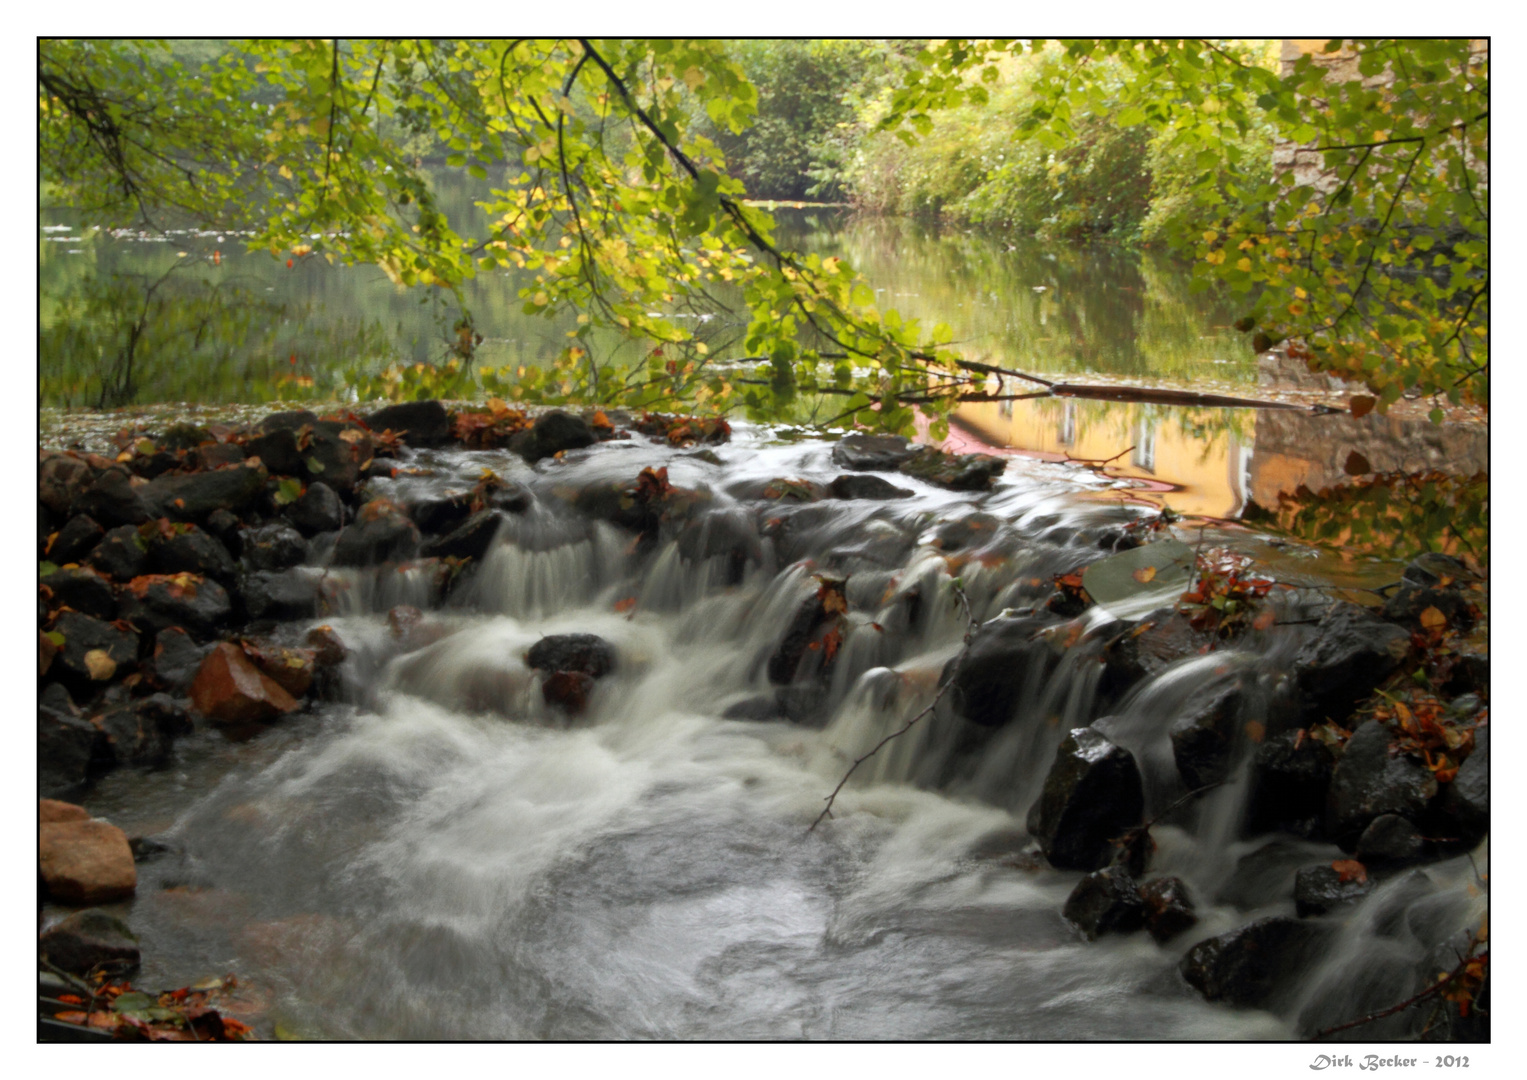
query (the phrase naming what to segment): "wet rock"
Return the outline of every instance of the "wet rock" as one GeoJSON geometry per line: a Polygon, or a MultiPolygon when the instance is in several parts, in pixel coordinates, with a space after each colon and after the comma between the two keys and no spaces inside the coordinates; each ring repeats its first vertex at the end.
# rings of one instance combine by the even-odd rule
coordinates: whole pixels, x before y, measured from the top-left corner
{"type": "Polygon", "coordinates": [[[86,564],[113,579],[124,582],[142,574],[147,567],[148,555],[148,545],[136,527],[124,524],[108,531],[86,559],[86,564]]]}
{"type": "Polygon", "coordinates": [[[842,468],[857,471],[895,471],[917,451],[906,439],[898,436],[859,434],[843,436],[834,446],[831,454],[832,462],[842,468]]]}
{"type": "Polygon", "coordinates": [[[95,767],[109,762],[109,751],[106,746],[104,734],[87,721],[70,713],[43,706],[38,709],[38,788],[41,795],[54,795],[74,790],[84,783],[95,767]]]}
{"type": "Polygon", "coordinates": [[[236,734],[248,732],[259,725],[267,724],[298,708],[298,702],[282,687],[257,669],[238,646],[228,642],[220,642],[207,654],[190,689],[191,700],[196,709],[215,724],[236,734]]]}
{"type": "Polygon", "coordinates": [[[268,639],[247,639],[242,642],[244,654],[258,670],[280,686],[296,700],[306,695],[312,686],[317,668],[317,654],[315,649],[285,646],[268,639]]]}
{"type": "Polygon", "coordinates": [[[70,514],[89,516],[107,527],[140,524],[148,519],[150,515],[140,489],[133,486],[131,474],[123,468],[111,468],[101,473],[70,505],[70,514]]]}
{"type": "Polygon", "coordinates": [[[803,659],[815,642],[819,653],[822,634],[830,621],[835,625],[840,621],[838,617],[847,611],[847,600],[842,579],[819,575],[817,592],[800,603],[779,644],[767,659],[766,674],[770,682],[779,685],[788,684],[796,678],[803,659]]]}
{"type": "Polygon", "coordinates": [[[106,533],[101,525],[86,514],[72,516],[57,534],[47,551],[48,559],[58,565],[80,561],[98,544],[106,533]]]}
{"type": "Polygon", "coordinates": [[[121,615],[144,633],[155,632],[173,627],[182,627],[196,639],[205,640],[231,620],[232,606],[229,594],[215,581],[191,574],[147,575],[133,579],[124,591],[120,609],[121,615]]]}
{"type": "Polygon", "coordinates": [[[81,905],[104,903],[133,896],[136,885],[136,870],[126,836],[120,829],[103,821],[87,820],[43,824],[39,826],[39,872],[48,895],[59,903],[81,905]]]}
{"type": "Polygon", "coordinates": [[[237,516],[226,510],[216,510],[209,516],[203,526],[207,532],[218,539],[233,557],[238,558],[242,550],[240,539],[241,523],[237,516]]]}
{"type": "Polygon", "coordinates": [[[194,469],[209,470],[240,463],[246,459],[246,450],[236,443],[210,442],[201,444],[187,454],[187,461],[194,469]]]}
{"type": "Polygon", "coordinates": [[[176,521],[204,522],[216,511],[221,509],[236,513],[257,504],[264,495],[269,474],[265,466],[244,464],[201,473],[162,476],[146,484],[140,491],[152,517],[167,517],[176,521]]]}
{"type": "Polygon", "coordinates": [[[49,670],[50,676],[59,680],[73,693],[92,694],[107,682],[136,668],[139,638],[136,632],[122,629],[102,620],[77,612],[64,612],[53,621],[52,630],[62,634],[65,639],[49,670]]]}
{"type": "Polygon", "coordinates": [[[336,631],[331,626],[323,625],[311,628],[305,639],[307,646],[314,651],[315,662],[320,669],[332,668],[342,664],[350,652],[336,631]]]}
{"type": "Polygon", "coordinates": [[[232,584],[238,575],[237,564],[221,542],[195,525],[182,525],[177,527],[173,535],[160,539],[149,548],[148,568],[158,574],[177,574],[186,572],[214,579],[225,585],[232,584]]]}
{"type": "Polygon", "coordinates": [[[361,507],[354,522],[340,532],[331,557],[334,564],[340,566],[368,566],[390,561],[401,562],[412,558],[418,551],[420,539],[419,532],[402,507],[390,499],[372,499],[361,507]]]}
{"type": "Polygon", "coordinates": [[[307,473],[302,454],[298,449],[296,430],[288,428],[278,428],[245,441],[245,449],[249,458],[259,458],[271,475],[302,477],[307,473]]]}
{"type": "Polygon", "coordinates": [[[1460,589],[1403,584],[1386,603],[1383,609],[1383,617],[1413,630],[1423,630],[1422,615],[1433,608],[1446,619],[1446,625],[1466,632],[1475,625],[1475,617],[1469,599],[1460,589]]]}
{"type": "Polygon", "coordinates": [[[1028,812],[1027,826],[1054,867],[1091,871],[1105,864],[1114,851],[1113,840],[1140,823],[1143,810],[1142,781],[1133,756],[1092,728],[1074,728],[1058,748],[1041,795],[1028,812]]]}
{"type": "Polygon", "coordinates": [[[67,802],[45,798],[40,798],[39,803],[39,824],[44,824],[75,821],[89,821],[91,816],[83,807],[67,802]]]}
{"type": "Polygon", "coordinates": [[[161,700],[146,699],[114,705],[92,718],[92,722],[105,735],[107,748],[114,764],[124,766],[154,765],[162,763],[168,755],[172,739],[181,732],[181,726],[189,727],[188,719],[166,694],[154,695],[161,700]]]}
{"type": "Polygon", "coordinates": [[[303,476],[309,483],[321,481],[342,497],[348,496],[359,482],[360,462],[372,457],[369,438],[357,428],[347,428],[339,423],[319,422],[307,436],[307,444],[304,448],[298,438],[304,469],[303,476]]]}
{"type": "Polygon", "coordinates": [[[1440,810],[1450,829],[1450,834],[1466,842],[1476,842],[1485,835],[1489,824],[1489,751],[1490,731],[1489,724],[1474,728],[1475,748],[1461,766],[1454,780],[1445,787],[1440,803],[1440,810]]]}
{"type": "Polygon", "coordinates": [[[310,537],[320,533],[336,531],[344,525],[344,510],[342,502],[333,488],[323,482],[312,482],[298,499],[286,508],[285,517],[303,536],[310,537]]]}
{"type": "Polygon", "coordinates": [[[471,516],[455,530],[444,536],[426,542],[420,551],[426,557],[480,558],[487,553],[498,530],[502,515],[496,510],[483,510],[471,516]]]}
{"type": "MultiPolygon", "coordinates": [[[[850,580],[868,571],[901,570],[916,543],[916,535],[887,521],[872,519],[853,529],[851,542],[839,544],[822,556],[822,563],[833,572],[850,575],[850,580]]],[[[882,605],[877,601],[866,605],[873,610],[882,605]]]]}
{"type": "Polygon", "coordinates": [[[86,462],[70,454],[42,452],[39,461],[39,502],[61,518],[69,516],[71,506],[93,483],[96,473],[86,462]]]}
{"type": "Polygon", "coordinates": [[[1351,905],[1373,891],[1374,883],[1368,876],[1365,869],[1360,873],[1350,867],[1339,870],[1331,864],[1324,863],[1299,870],[1295,876],[1294,897],[1297,915],[1302,918],[1321,916],[1339,908],[1351,905]]]}
{"type": "Polygon", "coordinates": [[[1161,877],[1140,886],[1140,896],[1146,911],[1145,918],[1148,931],[1157,942],[1164,943],[1191,929],[1198,921],[1192,901],[1182,880],[1176,877],[1161,877]]]}
{"type": "Polygon", "coordinates": [[[41,578],[39,584],[52,592],[49,608],[67,606],[85,614],[108,620],[115,618],[117,602],[111,583],[99,574],[88,568],[60,570],[41,578]]]}
{"type": "Polygon", "coordinates": [[[388,430],[403,434],[407,445],[415,447],[430,447],[444,445],[452,440],[452,423],[450,415],[438,400],[430,400],[407,402],[387,406],[365,417],[367,425],[375,432],[388,430]]]}
{"type": "Polygon", "coordinates": [[[39,707],[52,709],[66,715],[75,716],[80,714],[78,709],[69,693],[61,684],[50,682],[44,686],[39,696],[39,707]]]}
{"type": "Polygon", "coordinates": [[[989,489],[1006,468],[1007,458],[983,454],[952,455],[925,446],[918,448],[915,454],[900,464],[899,472],[935,485],[958,491],[984,491],[989,489]]]}
{"type": "Polygon", "coordinates": [[[1297,683],[1305,704],[1305,720],[1312,725],[1327,719],[1341,722],[1350,715],[1355,705],[1398,668],[1411,646],[1408,632],[1387,622],[1358,605],[1343,601],[1335,604],[1317,626],[1315,635],[1301,648],[1294,661],[1297,683]]]}
{"type": "Polygon", "coordinates": [[[828,697],[826,687],[815,684],[801,684],[778,687],[775,692],[775,700],[779,711],[787,721],[798,725],[821,728],[828,718],[825,713],[828,697]]]}
{"type": "Polygon", "coordinates": [[[826,486],[811,480],[787,477],[778,477],[771,479],[760,479],[744,480],[729,486],[726,491],[739,501],[764,501],[790,503],[808,503],[817,502],[827,497],[830,491],[826,486]]]}
{"type": "Polygon", "coordinates": [[[1478,577],[1463,563],[1454,557],[1439,553],[1428,552],[1421,555],[1410,562],[1402,574],[1402,582],[1422,587],[1446,587],[1453,582],[1472,582],[1478,577]]]}
{"type": "Polygon", "coordinates": [[[259,430],[263,433],[286,430],[295,432],[303,427],[317,424],[319,420],[316,414],[308,410],[294,410],[269,414],[259,423],[259,430]]]}
{"type": "Polygon", "coordinates": [[[725,580],[728,585],[739,584],[744,577],[748,566],[761,564],[763,556],[761,544],[756,529],[756,519],[751,513],[740,509],[713,510],[689,522],[679,531],[677,538],[678,551],[683,558],[692,562],[716,558],[725,559],[725,580]]]}
{"type": "Polygon", "coordinates": [[[1180,776],[1190,791],[1225,780],[1228,774],[1233,753],[1240,741],[1239,720],[1242,704],[1242,692],[1238,682],[1230,681],[1207,687],[1195,692],[1184,705],[1182,713],[1169,729],[1174,758],[1180,776]]]}
{"type": "Polygon", "coordinates": [[[251,620],[287,621],[315,617],[319,612],[321,589],[319,579],[298,569],[289,569],[281,572],[257,571],[246,575],[241,581],[240,592],[244,608],[251,620]]]}
{"type": "Polygon", "coordinates": [[[1089,941],[1107,934],[1127,934],[1143,928],[1145,921],[1146,909],[1135,881],[1123,866],[1113,866],[1088,874],[1073,889],[1062,910],[1063,917],[1081,930],[1089,941]]]}
{"type": "Polygon", "coordinates": [[[1210,1001],[1223,1002],[1240,1007],[1261,1008],[1275,1007],[1295,991],[1297,982],[1324,936],[1309,924],[1286,916],[1260,919],[1192,946],[1178,967],[1186,981],[1210,1001]]]}
{"type": "Polygon", "coordinates": [[[134,475],[147,479],[152,479],[178,468],[182,465],[181,456],[173,451],[161,449],[147,456],[135,456],[127,465],[134,475]]]}
{"type": "Polygon", "coordinates": [[[837,476],[830,484],[829,489],[832,498],[848,500],[860,499],[882,501],[910,497],[915,493],[911,490],[899,487],[892,484],[880,477],[872,475],[845,475],[837,476]]]}
{"type": "Polygon", "coordinates": [[[467,493],[455,493],[443,497],[424,500],[414,504],[408,511],[421,533],[428,535],[444,535],[453,531],[472,515],[472,496],[467,493]]]}
{"type": "Polygon", "coordinates": [[[69,915],[42,933],[39,939],[39,955],[57,968],[79,975],[85,975],[98,968],[117,974],[136,968],[140,960],[138,941],[126,923],[102,910],[92,908],[69,915]]]}
{"type": "Polygon", "coordinates": [[[540,415],[529,430],[517,434],[510,440],[509,448],[531,463],[564,451],[586,447],[595,443],[595,436],[587,422],[580,417],[560,410],[553,410],[540,415]]]}
{"type": "Polygon", "coordinates": [[[582,672],[554,671],[546,675],[542,685],[543,697],[548,704],[559,708],[572,715],[580,715],[586,710],[588,698],[595,684],[594,677],[582,672]]]}
{"type": "Polygon", "coordinates": [[[532,669],[550,672],[562,671],[583,673],[597,679],[614,670],[616,665],[615,649],[605,640],[593,634],[560,634],[543,637],[525,653],[525,663],[532,669]]]}
{"type": "Polygon", "coordinates": [[[1296,872],[1313,858],[1320,858],[1328,849],[1322,845],[1300,842],[1288,837],[1276,836],[1255,850],[1238,859],[1232,872],[1220,885],[1214,899],[1216,903],[1227,904],[1246,910],[1265,906],[1269,899],[1291,895],[1296,872]]]}
{"type": "Polygon", "coordinates": [[[1358,839],[1354,854],[1357,860],[1369,866],[1398,866],[1419,861],[1425,853],[1426,843],[1421,833],[1411,821],[1401,815],[1385,814],[1373,819],[1358,839]]]}
{"type": "Polygon", "coordinates": [[[1324,744],[1302,732],[1289,732],[1270,738],[1257,748],[1252,764],[1246,828],[1252,834],[1280,829],[1305,837],[1313,837],[1320,832],[1335,756],[1324,744]]]}
{"type": "Polygon", "coordinates": [[[1176,661],[1196,654],[1209,641],[1209,636],[1193,628],[1187,617],[1172,608],[1162,608],[1147,615],[1130,631],[1112,639],[1103,653],[1104,667],[1098,689],[1099,697],[1108,702],[1118,701],[1139,682],[1157,674],[1176,661]]]}
{"type": "Polygon", "coordinates": [[[1358,727],[1346,744],[1335,767],[1328,795],[1327,825],[1331,835],[1348,849],[1374,818],[1384,814],[1398,814],[1412,818],[1419,817],[1437,791],[1437,782],[1425,765],[1404,754],[1390,754],[1391,732],[1381,721],[1369,720],[1358,727]]]}
{"type": "Polygon", "coordinates": [[[274,523],[254,529],[242,530],[240,544],[245,565],[254,570],[276,571],[303,564],[308,558],[310,551],[309,544],[296,529],[284,524],[274,523]]]}
{"type": "Polygon", "coordinates": [[[730,705],[722,713],[723,719],[757,722],[765,722],[784,718],[783,710],[773,694],[758,694],[743,699],[730,705]]]}
{"type": "Polygon", "coordinates": [[[981,727],[994,728],[1005,725],[1012,717],[1019,699],[1027,686],[1040,684],[1036,681],[1053,663],[1053,654],[1048,644],[1035,636],[1054,622],[1048,618],[1000,616],[983,624],[972,639],[970,647],[956,669],[953,659],[945,667],[941,682],[954,678],[950,693],[950,703],[955,712],[981,727]]]}
{"type": "Polygon", "coordinates": [[[1465,644],[1458,649],[1452,668],[1444,688],[1450,694],[1488,694],[1490,686],[1490,664],[1488,652],[1483,649],[1465,644]]]}
{"type": "Polygon", "coordinates": [[[188,422],[179,422],[167,428],[156,441],[159,446],[172,450],[191,450],[204,443],[215,442],[216,436],[209,428],[188,422]]]}
{"type": "Polygon", "coordinates": [[[178,695],[186,693],[205,654],[205,647],[197,644],[183,628],[176,626],[160,630],[156,635],[153,654],[148,666],[148,683],[178,695]]]}

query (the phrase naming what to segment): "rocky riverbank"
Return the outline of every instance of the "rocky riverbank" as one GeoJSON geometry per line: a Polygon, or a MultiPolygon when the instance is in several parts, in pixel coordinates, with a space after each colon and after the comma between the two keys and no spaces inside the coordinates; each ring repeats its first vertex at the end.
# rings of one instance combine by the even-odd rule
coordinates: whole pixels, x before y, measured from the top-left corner
{"type": "MultiPolygon", "coordinates": [[[[54,916],[39,932],[43,960],[76,978],[120,975],[139,960],[130,928],[101,907],[133,894],[136,864],[167,854],[152,837],[130,837],[71,803],[108,770],[158,767],[193,730],[246,740],[325,701],[365,699],[345,636],[323,621],[363,589],[412,602],[385,605],[391,654],[433,655],[454,631],[430,612],[468,605],[497,548],[533,548],[612,529],[639,578],[665,557],[699,568],[718,590],[801,566],[812,578],[758,658],[759,688],[723,705],[730,721],[823,727],[874,661],[885,665],[937,619],[934,577],[910,571],[918,556],[937,555],[939,581],[964,573],[972,623],[967,644],[943,666],[930,716],[947,750],[909,778],[940,789],[969,780],[1011,735],[1028,698],[1063,675],[1084,680],[1089,697],[1024,765],[1040,779],[1025,805],[1009,807],[1028,828],[1013,862],[1080,875],[1061,914],[1088,941],[1140,931],[1181,954],[1180,977],[1193,994],[1241,1008],[1287,1009],[1341,921],[1376,890],[1412,879],[1423,890],[1427,866],[1474,851],[1488,830],[1488,659],[1471,633],[1481,616],[1482,586],[1467,567],[1442,555],[1419,558],[1371,605],[1276,584],[1247,559],[1184,549],[1165,518],[1119,515],[1084,528],[975,510],[915,528],[894,510],[922,484],[981,498],[1004,472],[1005,458],[949,455],[897,439],[851,435],[831,448],[836,477],[727,480],[715,451],[731,436],[724,421],[587,411],[456,410],[425,400],[360,416],[275,413],[252,425],[123,432],[115,456],[43,450],[39,466],[39,750],[41,894],[54,916]],[[1183,877],[1152,870],[1161,830],[1218,828],[1269,840],[1241,859],[1216,896],[1195,895],[1183,877]],[[661,464],[572,484],[558,480],[560,463],[609,443],[676,450],[718,471],[714,484],[674,484],[661,464]],[[533,485],[484,471],[469,488],[412,487],[420,449],[513,454],[539,468],[533,485]],[[1165,772],[1142,757],[1139,729],[1163,673],[1226,656],[1168,705],[1165,772]],[[1249,911],[1281,897],[1290,910],[1206,934],[1198,913],[1207,904],[1249,911]],[[1117,615],[1169,579],[1183,549],[1182,584],[1140,612],[1117,615]],[[1335,845],[1341,858],[1308,861],[1319,845],[1335,845]]],[[[549,715],[570,722],[597,709],[602,689],[633,661],[604,636],[568,633],[545,636],[519,659],[549,715]]],[[[1468,927],[1411,928],[1437,938],[1412,982],[1446,975],[1427,1037],[1487,1038],[1488,992],[1478,960],[1485,946],[1468,927]]],[[[465,708],[503,710],[507,686],[493,672],[455,688],[465,708]]],[[[1307,1003],[1309,1033],[1353,1018],[1307,1003]]]]}

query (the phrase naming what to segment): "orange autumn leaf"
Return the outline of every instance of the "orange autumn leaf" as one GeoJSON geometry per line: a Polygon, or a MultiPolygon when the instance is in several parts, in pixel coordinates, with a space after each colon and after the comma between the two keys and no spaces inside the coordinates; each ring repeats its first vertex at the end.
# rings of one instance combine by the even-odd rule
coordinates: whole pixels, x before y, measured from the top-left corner
{"type": "Polygon", "coordinates": [[[1143,584],[1151,582],[1156,576],[1158,570],[1153,566],[1147,566],[1134,570],[1131,576],[1138,582],[1143,584]]]}
{"type": "Polygon", "coordinates": [[[633,596],[617,600],[614,605],[614,610],[619,613],[625,613],[631,611],[635,608],[637,602],[637,598],[633,596]]]}
{"type": "Polygon", "coordinates": [[[830,663],[841,646],[842,633],[840,628],[835,627],[824,637],[822,642],[824,650],[824,661],[830,663]]]}
{"type": "Polygon", "coordinates": [[[1340,882],[1351,882],[1364,883],[1368,880],[1365,866],[1357,860],[1335,860],[1331,865],[1333,870],[1337,871],[1340,882]]]}
{"type": "Polygon", "coordinates": [[[1430,606],[1423,610],[1419,617],[1420,624],[1429,631],[1439,631],[1447,626],[1447,618],[1436,606],[1430,606]]]}
{"type": "Polygon", "coordinates": [[[1264,725],[1256,721],[1248,721],[1244,726],[1244,730],[1249,740],[1254,743],[1260,744],[1265,739],[1265,729],[1264,725]]]}
{"type": "Polygon", "coordinates": [[[1265,630],[1271,627],[1276,621],[1274,613],[1271,609],[1265,609],[1256,616],[1252,623],[1253,628],[1257,630],[1265,630]]]}

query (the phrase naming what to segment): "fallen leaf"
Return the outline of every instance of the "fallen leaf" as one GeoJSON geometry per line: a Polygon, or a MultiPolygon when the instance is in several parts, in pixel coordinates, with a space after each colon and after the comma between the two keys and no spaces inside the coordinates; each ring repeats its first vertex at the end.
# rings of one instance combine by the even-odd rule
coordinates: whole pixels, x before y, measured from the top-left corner
{"type": "Polygon", "coordinates": [[[84,657],[84,662],[91,679],[95,681],[102,681],[109,680],[114,674],[117,668],[117,663],[106,650],[96,649],[87,652],[84,657]]]}
{"type": "Polygon", "coordinates": [[[1340,882],[1353,882],[1364,883],[1368,880],[1365,866],[1357,860],[1335,860],[1331,865],[1333,870],[1337,871],[1340,882]]]}
{"type": "Polygon", "coordinates": [[[1265,609],[1254,618],[1252,625],[1255,630],[1266,630],[1276,622],[1273,610],[1265,609]]]}
{"type": "Polygon", "coordinates": [[[1156,578],[1157,570],[1156,566],[1147,566],[1134,570],[1131,576],[1138,582],[1143,584],[1148,583],[1156,578]]]}
{"type": "Polygon", "coordinates": [[[614,611],[621,613],[629,612],[634,609],[637,602],[637,598],[633,596],[618,600],[614,603],[614,611]]]}
{"type": "Polygon", "coordinates": [[[1424,628],[1430,631],[1439,631],[1447,626],[1447,618],[1436,606],[1429,606],[1419,615],[1419,622],[1424,628]]]}
{"type": "Polygon", "coordinates": [[[1355,395],[1349,401],[1350,412],[1354,418],[1360,418],[1366,415],[1374,409],[1377,403],[1376,398],[1366,395],[1355,395]]]}
{"type": "Polygon", "coordinates": [[[1264,725],[1256,721],[1248,721],[1244,726],[1244,730],[1249,740],[1254,743],[1260,744],[1265,739],[1265,729],[1264,725]]]}

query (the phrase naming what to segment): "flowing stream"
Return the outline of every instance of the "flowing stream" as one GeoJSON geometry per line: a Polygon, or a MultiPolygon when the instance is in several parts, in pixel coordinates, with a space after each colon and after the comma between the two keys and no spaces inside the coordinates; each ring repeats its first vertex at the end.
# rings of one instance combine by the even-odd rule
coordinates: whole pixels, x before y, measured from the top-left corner
{"type": "MultiPolygon", "coordinates": [[[[978,755],[962,745],[959,726],[938,709],[860,768],[821,827],[807,831],[849,762],[924,708],[966,628],[938,528],[977,509],[999,520],[991,555],[956,568],[976,620],[1025,603],[1026,589],[1138,512],[1081,497],[1108,482],[1059,464],[1015,458],[990,495],[957,495],[897,476],[913,496],[887,502],[834,500],[761,512],[763,545],[741,570],[725,557],[690,559],[672,542],[637,554],[628,534],[572,514],[563,496],[579,486],[666,464],[673,484],[712,492],[712,521],[749,510],[727,490],[778,477],[831,481],[830,443],[782,441],[742,424],[715,464],[638,438],[602,444],[532,468],[507,452],[417,451],[410,462],[432,474],[374,483],[401,500],[472,486],[485,464],[534,491],[534,505],[506,522],[479,571],[402,640],[386,623],[389,607],[431,602],[424,576],[385,570],[328,570],[343,589],[336,614],[281,628],[293,640],[322,620],[349,644],[344,695],[237,744],[207,730],[182,740],[167,768],[107,775],[84,800],[92,813],[167,842],[171,852],[144,862],[128,916],[143,945],[142,987],[173,987],[228,970],[266,1007],[263,1024],[295,1037],[387,1039],[926,1039],[1185,1040],[1290,1038],[1404,997],[1444,941],[1484,911],[1467,858],[1437,863],[1384,885],[1340,922],[1335,943],[1296,1001],[1274,1013],[1205,1003],[1176,969],[1191,944],[1262,914],[1292,913],[1288,887],[1297,866],[1343,857],[1335,846],[1242,835],[1243,785],[1231,782],[1178,824],[1157,826],[1154,870],[1183,877],[1198,907],[1199,925],[1163,947],[1144,933],[1086,943],[1059,916],[1079,873],[1052,869],[1029,849],[1023,819],[1067,730],[1100,718],[1097,671],[1084,640],[1044,673],[1028,673],[1017,714],[978,755]],[[816,724],[725,719],[727,708],[769,691],[767,661],[821,570],[848,576],[849,623],[816,724]],[[549,709],[523,653],[544,634],[595,633],[613,644],[619,660],[576,720],[549,709]]],[[[1268,658],[1230,651],[1180,661],[1133,689],[1102,726],[1141,761],[1149,817],[1177,795],[1164,729],[1192,688],[1268,658]]]]}

